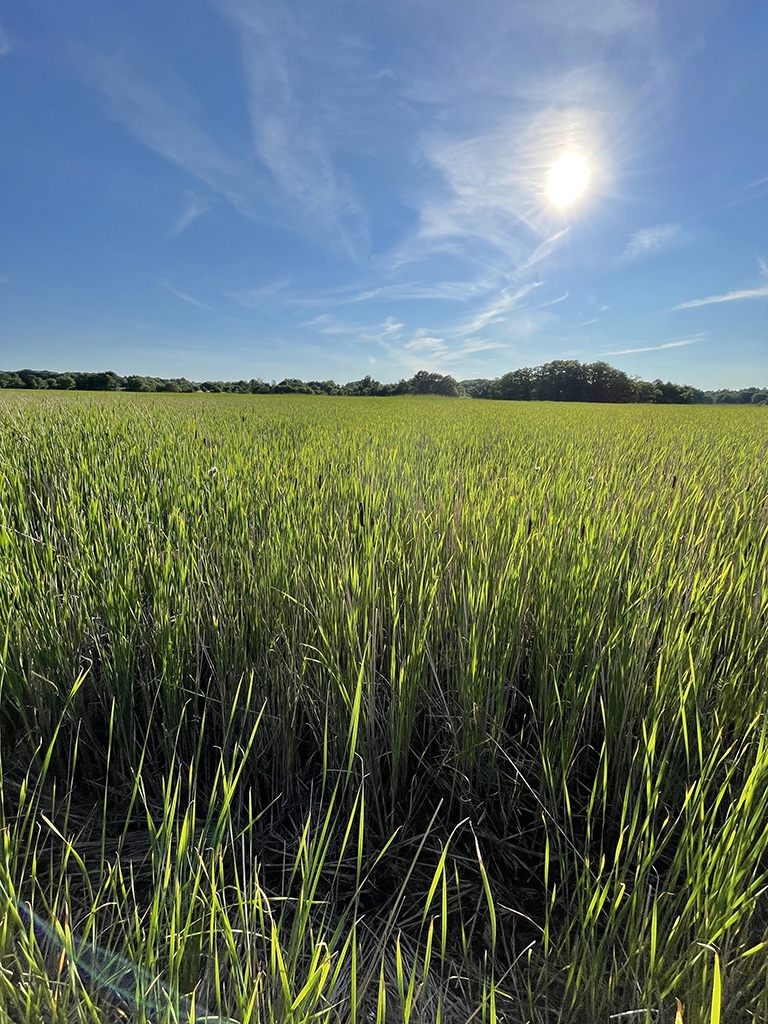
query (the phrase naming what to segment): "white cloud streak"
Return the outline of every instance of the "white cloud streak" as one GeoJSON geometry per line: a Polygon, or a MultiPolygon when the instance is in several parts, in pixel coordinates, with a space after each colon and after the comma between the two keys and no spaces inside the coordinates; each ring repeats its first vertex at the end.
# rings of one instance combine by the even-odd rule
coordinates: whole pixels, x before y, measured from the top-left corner
{"type": "Polygon", "coordinates": [[[479,338],[465,340],[457,347],[451,343],[449,338],[430,335],[425,329],[418,329],[411,339],[399,348],[386,346],[389,353],[410,371],[424,369],[450,372],[451,365],[483,352],[502,349],[509,346],[479,338]]]}
{"type": "Polygon", "coordinates": [[[550,0],[546,3],[529,0],[522,6],[536,19],[559,28],[564,24],[573,25],[577,30],[595,32],[605,36],[653,29],[656,24],[656,3],[651,0],[584,0],[550,0]]]}
{"type": "Polygon", "coordinates": [[[768,176],[750,182],[741,189],[741,194],[731,201],[724,203],[721,209],[727,209],[747,203],[763,197],[768,193],[768,176]]]}
{"type": "Polygon", "coordinates": [[[768,284],[750,289],[735,290],[721,295],[714,295],[700,299],[690,300],[677,305],[672,309],[679,310],[693,308],[714,304],[750,299],[763,298],[768,297],[768,284]]]}
{"type": "Polygon", "coordinates": [[[212,310],[212,307],[202,302],[185,292],[173,286],[169,280],[165,279],[159,279],[158,284],[176,297],[201,309],[212,310]]]}
{"type": "Polygon", "coordinates": [[[212,203],[210,199],[201,197],[191,192],[187,192],[187,205],[185,209],[169,231],[169,238],[176,238],[186,230],[192,222],[205,213],[211,208],[212,203]]]}
{"type": "Polygon", "coordinates": [[[13,51],[13,46],[8,35],[0,25],[0,58],[8,55],[13,51]]]}
{"type": "Polygon", "coordinates": [[[511,312],[520,307],[524,298],[544,282],[534,282],[521,286],[517,289],[503,288],[486,307],[478,312],[467,322],[458,328],[456,333],[461,336],[474,334],[492,324],[500,323],[506,320],[511,312]]]}
{"type": "Polygon", "coordinates": [[[124,127],[140,143],[201,181],[231,202],[239,212],[251,217],[255,216],[254,201],[257,186],[245,162],[226,153],[198,123],[202,113],[197,102],[180,83],[165,72],[155,73],[153,82],[142,76],[122,57],[108,57],[97,55],[81,47],[74,47],[72,54],[72,62],[81,78],[100,96],[107,116],[124,127]]]}
{"type": "MultiPolygon", "coordinates": [[[[304,110],[292,90],[281,42],[283,29],[276,25],[274,33],[246,15],[246,7],[233,1],[224,5],[240,36],[254,138],[237,157],[219,144],[207,126],[203,107],[165,67],[155,67],[142,73],[125,58],[97,55],[80,46],[72,48],[71,61],[79,76],[101,97],[107,116],[125,127],[141,144],[198,179],[231,203],[239,213],[251,219],[260,219],[268,209],[270,217],[297,233],[329,241],[351,256],[368,250],[366,222],[349,177],[334,166],[330,148],[312,110],[304,110]]],[[[204,209],[198,196],[171,229],[171,238],[181,233],[204,209]]]]}
{"type": "Polygon", "coordinates": [[[622,259],[631,260],[666,249],[680,242],[682,238],[682,225],[678,223],[662,223],[636,230],[630,237],[622,255],[622,259]]]}
{"type": "Polygon", "coordinates": [[[335,162],[333,153],[334,135],[340,129],[329,116],[323,102],[321,73],[316,75],[315,86],[321,93],[320,98],[301,89],[307,66],[314,64],[317,72],[325,54],[315,52],[323,44],[307,45],[306,25],[277,7],[250,3],[239,0],[221,0],[219,5],[239,36],[254,143],[260,160],[272,177],[291,216],[329,237],[350,257],[357,258],[368,251],[370,243],[365,215],[351,179],[335,162]]]}
{"type": "Polygon", "coordinates": [[[768,297],[768,265],[764,259],[758,258],[761,276],[766,278],[766,283],[756,287],[732,291],[724,294],[686,301],[673,307],[674,310],[679,310],[729,302],[768,297]]]}
{"type": "Polygon", "coordinates": [[[462,328],[439,329],[423,327],[408,329],[403,321],[389,315],[383,323],[365,324],[343,320],[324,312],[301,326],[325,336],[335,338],[341,347],[351,346],[357,352],[361,346],[375,345],[386,353],[394,363],[411,372],[420,369],[454,372],[457,365],[489,352],[511,349],[516,342],[529,340],[544,328],[552,327],[556,319],[552,314],[521,309],[511,311],[503,339],[480,336],[466,337],[462,328]]]}
{"type": "Polygon", "coordinates": [[[657,351],[687,346],[695,344],[702,340],[699,336],[694,338],[686,339],[667,343],[655,346],[647,346],[630,348],[619,350],[613,350],[602,353],[602,355],[611,356],[657,351]]]}
{"type": "Polygon", "coordinates": [[[288,278],[282,278],[257,287],[253,287],[225,293],[228,297],[233,299],[245,307],[255,309],[262,308],[266,302],[279,296],[291,284],[288,278]]]}
{"type": "Polygon", "coordinates": [[[466,302],[488,294],[498,284],[482,279],[471,281],[416,281],[408,283],[386,285],[360,292],[353,295],[335,300],[331,299],[331,303],[340,305],[377,300],[397,301],[414,300],[441,300],[453,302],[466,302]]]}
{"type": "Polygon", "coordinates": [[[279,282],[279,288],[272,284],[261,288],[237,290],[225,294],[247,306],[252,305],[254,299],[260,299],[265,295],[279,294],[279,299],[287,306],[298,308],[331,308],[375,302],[380,303],[387,302],[439,300],[466,304],[485,297],[504,285],[505,275],[483,276],[470,280],[433,281],[421,280],[381,285],[364,289],[351,285],[314,291],[288,291],[288,280],[279,282]]]}
{"type": "Polygon", "coordinates": [[[415,352],[427,352],[433,354],[446,354],[446,348],[445,339],[436,337],[424,336],[414,336],[411,341],[407,342],[403,347],[407,350],[415,352]]]}

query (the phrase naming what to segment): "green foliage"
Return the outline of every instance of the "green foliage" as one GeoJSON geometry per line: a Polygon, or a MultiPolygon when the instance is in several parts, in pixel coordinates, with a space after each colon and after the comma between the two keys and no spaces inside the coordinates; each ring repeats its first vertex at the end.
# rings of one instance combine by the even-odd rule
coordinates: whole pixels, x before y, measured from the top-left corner
{"type": "Polygon", "coordinates": [[[739,391],[702,392],[698,389],[659,380],[648,382],[633,378],[603,362],[582,364],[575,360],[557,360],[537,367],[517,369],[494,380],[480,378],[458,382],[451,376],[421,370],[408,380],[402,379],[395,384],[383,384],[370,376],[340,386],[331,380],[305,382],[295,377],[268,383],[259,378],[234,382],[212,381],[196,384],[183,378],[165,379],[133,375],[123,378],[111,372],[58,374],[51,371],[22,370],[17,373],[0,372],[0,388],[37,390],[44,389],[149,392],[158,391],[180,393],[194,392],[240,394],[312,394],[333,396],[380,397],[411,394],[521,401],[577,401],[609,403],[694,404],[767,404],[768,394],[765,389],[750,388],[739,391]]]}
{"type": "Polygon", "coordinates": [[[673,1020],[679,998],[685,1022],[766,1019],[768,835],[768,510],[764,473],[768,425],[762,408],[617,407],[327,398],[45,392],[0,396],[0,917],[0,1018],[18,1021],[119,1019],[115,999],[154,1019],[210,1014],[238,1021],[509,1021],[673,1020]],[[19,906],[29,903],[45,927],[35,927],[19,906]]]}

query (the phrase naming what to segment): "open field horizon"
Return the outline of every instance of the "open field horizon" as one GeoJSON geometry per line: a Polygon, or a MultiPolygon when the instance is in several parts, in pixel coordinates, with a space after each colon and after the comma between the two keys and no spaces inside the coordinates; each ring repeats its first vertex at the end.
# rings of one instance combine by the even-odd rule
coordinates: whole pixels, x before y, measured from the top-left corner
{"type": "Polygon", "coordinates": [[[242,1022],[592,1022],[609,1019],[710,1024],[715,1001],[726,1021],[768,1020],[768,414],[764,407],[639,406],[363,398],[0,392],[0,836],[0,1010],[7,1021],[117,1020],[130,1006],[149,1020],[214,1016],[242,1022]]]}

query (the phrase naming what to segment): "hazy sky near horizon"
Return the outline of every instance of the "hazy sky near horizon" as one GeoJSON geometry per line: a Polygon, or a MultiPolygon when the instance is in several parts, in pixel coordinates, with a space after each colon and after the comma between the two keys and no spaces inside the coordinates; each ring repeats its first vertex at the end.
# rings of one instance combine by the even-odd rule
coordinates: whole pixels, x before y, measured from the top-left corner
{"type": "Polygon", "coordinates": [[[424,368],[468,379],[560,358],[604,359],[630,373],[708,387],[768,384],[768,4],[760,0],[134,0],[128,5],[95,0],[19,0],[0,9],[0,368],[100,369],[201,379],[280,378],[395,380],[424,368]],[[564,153],[580,153],[590,170],[586,191],[568,207],[556,207],[547,194],[548,171],[564,153]]]}

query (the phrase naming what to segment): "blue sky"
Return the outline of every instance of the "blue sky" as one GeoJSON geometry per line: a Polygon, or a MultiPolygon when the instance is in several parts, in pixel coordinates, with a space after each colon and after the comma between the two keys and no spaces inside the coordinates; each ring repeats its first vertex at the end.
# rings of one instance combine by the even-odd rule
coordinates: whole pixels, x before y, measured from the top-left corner
{"type": "Polygon", "coordinates": [[[397,379],[423,367],[463,378],[492,375],[557,358],[604,359],[630,373],[710,387],[768,385],[768,5],[762,0],[257,0],[136,0],[127,5],[89,0],[20,0],[0,9],[0,368],[94,369],[207,378],[397,379]],[[591,172],[586,191],[573,205],[560,209],[547,198],[547,172],[565,151],[582,154],[591,172]]]}

